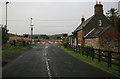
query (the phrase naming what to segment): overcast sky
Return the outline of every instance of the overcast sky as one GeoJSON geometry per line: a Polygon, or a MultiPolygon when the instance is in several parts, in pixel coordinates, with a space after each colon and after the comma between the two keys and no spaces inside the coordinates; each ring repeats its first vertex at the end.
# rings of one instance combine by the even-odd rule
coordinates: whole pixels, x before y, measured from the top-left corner
{"type": "MultiPolygon", "coordinates": [[[[10,33],[19,34],[30,34],[30,20],[31,16],[33,18],[34,30],[34,34],[50,34],[48,35],[55,34],[67,33],[71,34],[72,31],[81,23],[80,20],[83,15],[85,18],[86,19],[93,15],[94,13],[94,6],[96,2],[97,1],[91,2],[78,2],[80,1],[72,2],[53,2],[55,1],[47,2],[36,2],[38,1],[31,2],[26,1],[28,0],[23,0],[27,2],[17,2],[9,0],[11,2],[8,5],[8,28],[10,33]]],[[[104,11],[104,15],[110,8],[118,8],[118,2],[102,2],[104,11]]],[[[2,21],[0,23],[1,24],[5,25],[5,4],[3,1],[2,6],[2,21]]],[[[73,0],[69,0],[71,1],[73,0]]]]}

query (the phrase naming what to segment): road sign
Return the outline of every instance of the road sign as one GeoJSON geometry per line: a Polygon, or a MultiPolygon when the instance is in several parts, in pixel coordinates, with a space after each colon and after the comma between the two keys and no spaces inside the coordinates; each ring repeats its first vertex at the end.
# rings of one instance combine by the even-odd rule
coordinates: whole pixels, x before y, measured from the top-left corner
{"type": "Polygon", "coordinates": [[[23,34],[24,39],[25,38],[28,38],[29,36],[29,34],[23,34]]]}
{"type": "Polygon", "coordinates": [[[67,37],[68,35],[69,34],[66,33],[62,34],[62,37],[67,37]]]}

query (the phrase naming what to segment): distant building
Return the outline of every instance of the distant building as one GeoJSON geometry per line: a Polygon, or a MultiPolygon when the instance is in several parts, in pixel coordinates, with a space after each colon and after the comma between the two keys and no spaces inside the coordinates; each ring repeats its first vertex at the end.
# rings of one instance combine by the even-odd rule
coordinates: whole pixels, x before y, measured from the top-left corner
{"type": "Polygon", "coordinates": [[[76,45],[74,46],[80,45],[80,46],[84,44],[86,46],[91,46],[98,49],[103,49],[115,51],[119,51],[118,50],[120,47],[118,43],[119,43],[118,41],[120,38],[120,34],[117,29],[118,27],[117,17],[116,19],[115,17],[114,24],[113,26],[110,21],[103,13],[103,6],[100,1],[99,4],[97,2],[96,5],[94,7],[94,15],[89,18],[86,21],[84,17],[82,17],[81,22],[81,24],[71,33],[73,34],[69,36],[69,44],[72,45],[76,45]]]}
{"type": "Polygon", "coordinates": [[[24,38],[22,37],[10,36],[12,37],[9,37],[10,42],[12,40],[19,40],[24,38]]]}
{"type": "Polygon", "coordinates": [[[11,41],[16,40],[21,40],[30,41],[30,38],[26,38],[20,37],[13,36],[9,37],[10,42],[11,41]]]}

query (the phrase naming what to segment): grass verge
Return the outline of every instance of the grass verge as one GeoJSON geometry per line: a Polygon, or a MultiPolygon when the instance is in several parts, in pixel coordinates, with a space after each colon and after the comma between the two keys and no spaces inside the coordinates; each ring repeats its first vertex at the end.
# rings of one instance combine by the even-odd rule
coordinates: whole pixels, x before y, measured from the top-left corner
{"type": "Polygon", "coordinates": [[[4,46],[2,49],[2,64],[3,66],[7,64],[11,61],[18,57],[18,56],[22,54],[20,52],[27,50],[27,49],[31,47],[29,46],[14,46],[8,47],[4,46]]]}
{"type": "Polygon", "coordinates": [[[102,70],[114,75],[118,77],[120,77],[120,72],[119,72],[114,69],[119,69],[119,67],[115,65],[112,65],[111,69],[110,67],[107,67],[107,63],[106,62],[102,62],[101,60],[100,64],[97,59],[94,59],[94,61],[92,61],[92,58],[88,56],[87,58],[85,55],[84,55],[76,53],[75,52],[63,47],[61,49],[68,53],[69,54],[75,57],[76,57],[81,60],[96,67],[102,70]]]}
{"type": "Polygon", "coordinates": [[[7,58],[7,57],[12,55],[12,54],[16,53],[27,50],[29,47],[27,46],[13,46],[9,48],[3,48],[2,51],[2,58],[3,60],[7,58]]]}

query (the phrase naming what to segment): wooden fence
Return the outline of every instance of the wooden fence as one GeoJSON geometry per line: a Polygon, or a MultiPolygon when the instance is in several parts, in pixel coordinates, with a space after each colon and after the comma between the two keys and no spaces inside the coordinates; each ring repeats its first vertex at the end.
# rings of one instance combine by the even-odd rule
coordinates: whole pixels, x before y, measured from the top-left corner
{"type": "MultiPolygon", "coordinates": [[[[98,59],[98,62],[102,62],[100,61],[106,62],[108,67],[112,67],[113,64],[120,67],[120,52],[115,52],[107,50],[97,49],[95,49],[91,47],[83,47],[79,46],[67,45],[66,47],[71,50],[72,50],[77,53],[84,55],[88,57],[89,55],[91,58],[93,62],[95,60],[93,59],[98,59]]],[[[120,72],[120,69],[114,69],[116,70],[120,72]]]]}

